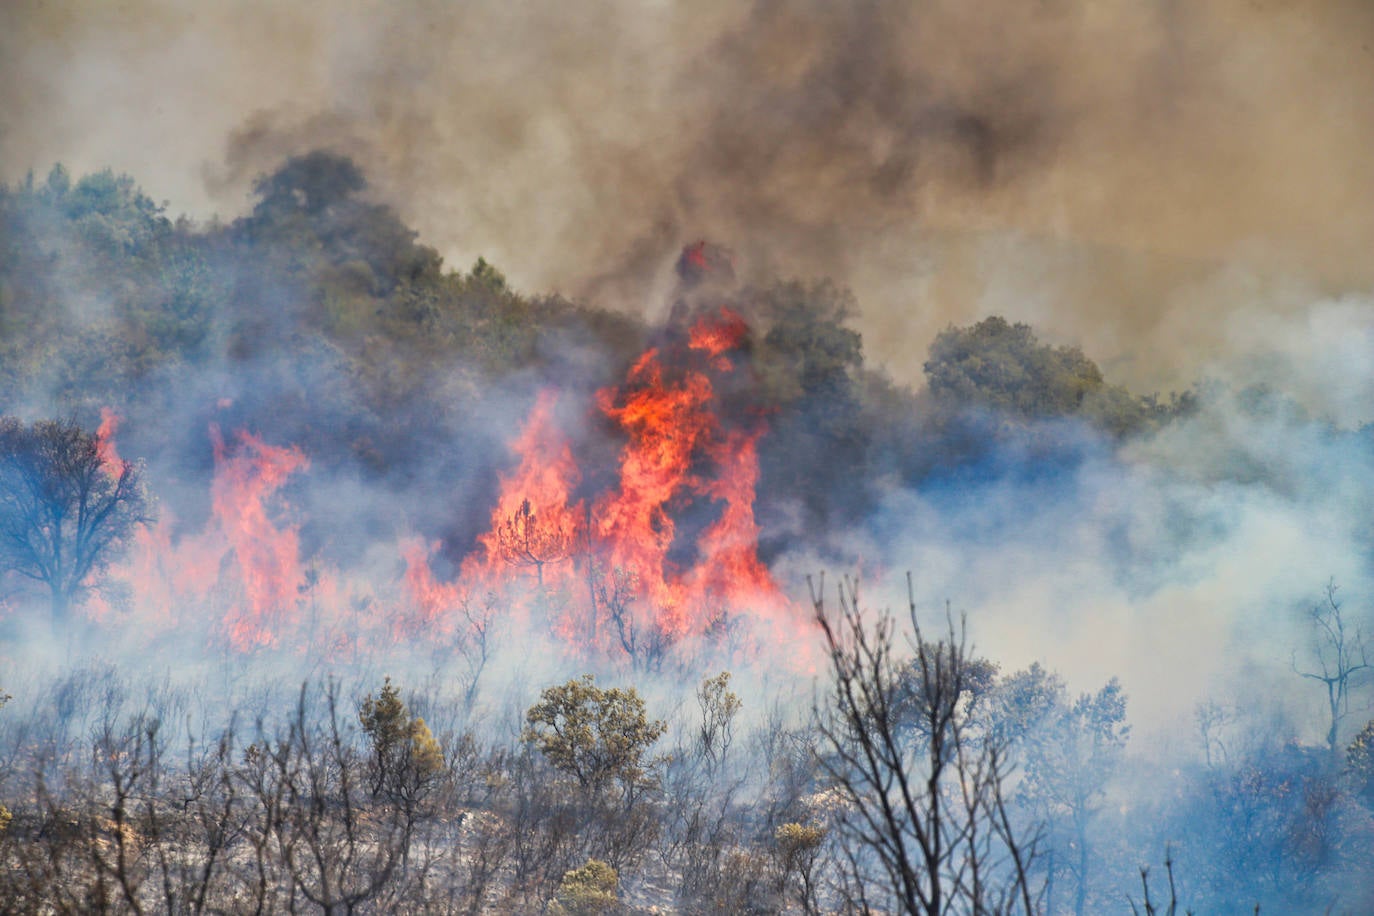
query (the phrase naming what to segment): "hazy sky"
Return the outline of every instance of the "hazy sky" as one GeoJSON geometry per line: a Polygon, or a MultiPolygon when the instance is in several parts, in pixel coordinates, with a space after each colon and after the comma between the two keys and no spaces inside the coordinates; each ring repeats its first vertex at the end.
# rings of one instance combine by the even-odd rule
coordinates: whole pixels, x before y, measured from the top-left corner
{"type": "Polygon", "coordinates": [[[858,293],[868,351],[901,378],[916,379],[931,335],[993,311],[1031,322],[1052,340],[1080,343],[1121,378],[1150,387],[1189,382],[1215,354],[1270,345],[1256,325],[1288,340],[1316,301],[1365,291],[1374,279],[1374,52],[1374,7],[1365,0],[995,0],[731,2],[647,0],[412,2],[137,0],[7,0],[0,16],[0,168],[9,182],[61,160],[77,173],[106,166],[128,172],[175,213],[233,216],[244,210],[251,180],[287,156],[323,144],[356,156],[375,189],[457,267],[485,254],[526,291],[559,290],[652,315],[677,246],[704,236],[735,248],[758,275],[834,276],[858,293]]]}

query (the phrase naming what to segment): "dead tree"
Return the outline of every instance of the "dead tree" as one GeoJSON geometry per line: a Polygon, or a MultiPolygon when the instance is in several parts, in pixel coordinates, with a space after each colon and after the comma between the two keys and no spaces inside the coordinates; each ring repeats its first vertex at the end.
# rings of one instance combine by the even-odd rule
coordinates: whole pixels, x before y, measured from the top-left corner
{"type": "Polygon", "coordinates": [[[976,682],[986,666],[970,652],[963,623],[949,618],[945,637],[929,640],[917,621],[913,597],[906,640],[910,655],[899,652],[896,621],[888,611],[868,618],[859,606],[857,581],[846,578],[838,585],[839,610],[827,610],[822,587],[811,586],[815,614],[830,657],[830,695],[815,710],[822,745],[821,766],[846,804],[836,826],[841,848],[840,893],[848,910],[941,916],[950,913],[1035,913],[1039,896],[1029,876],[1039,831],[1024,832],[1014,823],[1005,803],[1004,786],[1011,772],[1003,744],[974,714],[976,682]]]}
{"type": "Polygon", "coordinates": [[[512,516],[504,521],[497,532],[500,555],[510,564],[519,567],[531,567],[535,570],[538,589],[544,591],[544,566],[571,558],[576,541],[576,533],[556,519],[551,521],[536,514],[529,499],[525,499],[512,516]]]}
{"type": "Polygon", "coordinates": [[[1341,603],[1337,598],[1337,587],[1333,579],[1327,583],[1323,601],[1309,611],[1313,632],[1312,654],[1314,665],[1313,670],[1299,670],[1294,653],[1292,669],[1302,677],[1320,682],[1326,691],[1329,714],[1329,725],[1326,740],[1333,761],[1339,757],[1339,727],[1348,715],[1352,680],[1374,667],[1369,661],[1362,633],[1358,627],[1350,628],[1344,616],[1341,603]]]}
{"type": "Polygon", "coordinates": [[[245,750],[240,778],[254,804],[256,816],[245,831],[256,869],[250,893],[255,911],[315,909],[325,914],[351,914],[378,898],[396,879],[412,838],[412,827],[394,806],[368,805],[367,766],[341,716],[337,684],[328,681],[322,688],[323,709],[314,709],[307,687],[303,684],[295,709],[278,738],[263,737],[245,750]]]}

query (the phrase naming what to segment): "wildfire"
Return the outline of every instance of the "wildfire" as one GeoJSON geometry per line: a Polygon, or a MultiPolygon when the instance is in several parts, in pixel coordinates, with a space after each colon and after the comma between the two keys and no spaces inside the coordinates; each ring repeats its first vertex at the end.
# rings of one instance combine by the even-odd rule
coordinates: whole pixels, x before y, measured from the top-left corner
{"type": "MultiPolygon", "coordinates": [[[[648,637],[666,643],[707,633],[733,613],[770,612],[785,603],[756,551],[758,528],[752,511],[758,472],[756,442],[762,428],[732,429],[722,422],[713,378],[735,370],[729,355],[744,345],[749,328],[740,315],[725,309],[697,320],[682,343],[648,350],[633,364],[623,385],[598,392],[597,407],[626,437],[618,460],[619,486],[586,502],[572,498],[581,477],[569,443],[553,421],[556,395],[543,392],[511,447],[518,465],[503,477],[488,531],[479,538],[479,550],[463,564],[460,581],[470,588],[509,590],[522,569],[529,580],[513,607],[526,616],[541,608],[555,631],[586,646],[634,651],[648,637]],[[711,518],[688,544],[678,521],[685,510],[711,518]]],[[[407,580],[421,617],[437,618],[440,603],[455,607],[467,592],[435,583],[420,550],[407,556],[407,580]]]]}
{"type": "MultiPolygon", "coordinates": [[[[221,623],[224,637],[233,648],[243,651],[275,644],[282,627],[299,624],[295,614],[304,593],[314,586],[333,584],[305,571],[301,560],[297,525],[276,522],[281,510],[275,497],[291,475],[308,467],[309,461],[299,449],[272,446],[250,433],[238,432],[232,445],[226,443],[217,425],[208,429],[216,466],[211,488],[211,517],[204,531],[176,538],[173,514],[165,510],[155,526],[137,531],[130,554],[115,575],[128,583],[136,605],[150,622],[173,627],[185,612],[222,606],[221,623]]],[[[118,461],[112,438],[119,417],[106,409],[98,435],[104,462],[118,461]]],[[[105,616],[109,609],[97,606],[96,616],[105,616]]]]}
{"type": "MultiPolygon", "coordinates": [[[[450,584],[436,580],[428,560],[435,547],[416,538],[402,545],[406,568],[404,580],[413,612],[405,630],[447,634],[462,623],[455,620],[463,609],[481,603],[473,597],[497,592],[507,596],[512,614],[524,617],[538,596],[571,589],[578,581],[573,559],[585,556],[585,511],[581,502],[571,503],[571,494],[581,479],[568,440],[555,424],[556,394],[550,390],[540,394],[511,450],[521,459],[516,467],[501,477],[501,486],[487,532],[478,538],[478,549],[462,563],[458,580],[450,584]]],[[[567,618],[554,625],[572,626],[567,618]]]]}
{"type": "Polygon", "coordinates": [[[703,241],[699,241],[684,247],[676,265],[676,272],[684,288],[696,287],[704,281],[710,280],[728,284],[734,281],[735,275],[734,257],[728,249],[703,241]]]}
{"type": "Polygon", "coordinates": [[[689,345],[692,349],[704,351],[711,360],[712,367],[723,372],[733,371],[733,365],[725,354],[740,347],[748,332],[748,325],[739,314],[723,306],[718,313],[701,318],[692,327],[689,338],[689,345]]]}
{"type": "MultiPolygon", "coordinates": [[[[390,639],[462,638],[475,621],[500,607],[504,625],[545,627],[575,651],[634,657],[721,631],[731,620],[747,616],[768,625],[792,620],[782,595],[757,553],[759,527],[753,514],[762,420],[724,407],[718,389],[744,367],[750,329],[741,315],[725,307],[699,317],[684,333],[670,334],[635,360],[622,384],[599,390],[590,408],[609,421],[621,439],[613,485],[585,493],[575,445],[559,423],[559,393],[541,392],[510,446],[514,465],[500,479],[488,525],[452,582],[435,577],[429,562],[438,545],[416,537],[398,545],[406,570],[398,583],[405,598],[375,626],[390,639]]],[[[283,634],[316,640],[315,622],[305,625],[307,597],[340,606],[327,612],[343,621],[347,603],[355,607],[347,629],[356,645],[360,608],[373,604],[303,563],[298,524],[291,520],[281,492],[290,478],[310,468],[304,452],[240,431],[228,442],[213,423],[209,431],[214,458],[209,519],[203,532],[174,538],[175,522],[167,512],[154,528],[142,531],[123,570],[139,607],[158,612],[172,626],[187,608],[212,610],[218,622],[213,627],[232,648],[245,651],[280,645],[283,634]]],[[[111,465],[119,460],[113,441],[119,415],[104,411],[99,434],[102,460],[111,465]]]]}
{"type": "Polygon", "coordinates": [[[122,420],[121,416],[110,407],[101,407],[101,421],[96,432],[96,450],[103,470],[112,477],[118,478],[123,470],[123,463],[114,444],[114,437],[122,420]]]}
{"type": "Polygon", "coordinates": [[[464,593],[461,583],[444,583],[436,580],[428,559],[438,544],[431,544],[420,538],[409,538],[400,545],[406,568],[403,580],[415,612],[409,620],[398,622],[397,636],[445,631],[451,626],[449,612],[461,603],[464,593]]]}
{"type": "Polygon", "coordinates": [[[555,393],[547,390],[540,394],[520,436],[511,444],[512,451],[521,458],[516,470],[502,477],[502,489],[492,513],[492,528],[479,538],[482,551],[463,565],[463,577],[490,582],[501,577],[504,566],[530,569],[540,587],[544,587],[547,570],[573,557],[583,532],[581,504],[569,505],[570,496],[582,477],[572,457],[570,445],[554,424],[555,393]]]}
{"type": "Polygon", "coordinates": [[[294,525],[278,527],[268,512],[269,499],[281,488],[291,474],[310,466],[300,449],[269,446],[252,434],[240,431],[235,449],[227,449],[217,425],[210,426],[216,469],[212,492],[213,515],[234,557],[242,588],[242,599],[230,608],[225,620],[229,641],[237,649],[272,644],[278,619],[295,606],[306,580],[300,561],[298,530],[294,525]]]}

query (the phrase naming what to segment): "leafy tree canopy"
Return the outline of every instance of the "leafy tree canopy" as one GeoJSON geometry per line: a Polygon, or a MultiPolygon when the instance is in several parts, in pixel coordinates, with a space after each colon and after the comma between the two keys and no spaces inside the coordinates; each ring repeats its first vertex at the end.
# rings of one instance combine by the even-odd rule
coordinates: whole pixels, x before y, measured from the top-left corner
{"type": "Polygon", "coordinates": [[[535,745],[554,767],[575,778],[582,788],[597,792],[618,783],[627,792],[653,782],[657,760],[646,759],[649,749],[666,731],[666,723],[648,718],[643,700],[633,688],[604,689],[596,686],[592,675],[543,690],[540,701],[528,710],[523,738],[535,745]]]}
{"type": "Polygon", "coordinates": [[[87,588],[89,580],[105,568],[137,527],[149,520],[151,507],[143,487],[141,467],[105,454],[97,437],[71,421],[41,421],[27,425],[12,417],[0,419],[0,569],[47,586],[51,595],[54,623],[63,623],[71,602],[87,588]]]}
{"type": "Polygon", "coordinates": [[[966,328],[948,328],[935,338],[924,366],[930,391],[938,403],[953,408],[978,408],[1026,420],[1079,416],[1115,435],[1122,435],[1142,429],[1178,406],[1162,407],[1153,397],[1137,398],[1121,387],[1107,384],[1099,367],[1077,347],[1044,345],[1028,325],[993,316],[966,328]]]}

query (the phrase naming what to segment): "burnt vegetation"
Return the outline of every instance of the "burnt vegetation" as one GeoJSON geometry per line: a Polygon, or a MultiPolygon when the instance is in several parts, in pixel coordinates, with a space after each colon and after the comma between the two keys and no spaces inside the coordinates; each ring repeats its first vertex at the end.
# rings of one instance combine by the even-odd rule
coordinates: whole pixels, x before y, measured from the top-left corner
{"type": "MultiPolygon", "coordinates": [[[[854,565],[841,535],[890,536],[877,509],[898,488],[938,504],[955,490],[986,494],[1047,482],[1162,438],[1218,400],[1299,425],[1312,440],[1345,442],[1368,465],[1373,437],[1299,415],[1274,391],[1203,389],[1160,397],[1115,386],[1081,349],[1042,341],[1033,328],[994,317],[940,333],[922,365],[928,386],[913,393],[866,363],[849,293],[824,280],[740,284],[727,251],[692,245],[681,256],[677,305],[665,328],[562,296],[520,292],[486,259],[454,271],[388,208],[369,197],[365,177],[347,157],[321,151],[293,158],[257,183],[251,213],[231,222],[173,220],[128,177],[106,171],[73,179],[60,165],[0,194],[0,684],[20,697],[0,710],[0,911],[19,913],[1069,913],[1251,910],[1361,912],[1374,905],[1374,750],[1364,603],[1329,585],[1302,622],[1311,646],[1293,653],[1291,690],[1322,689],[1322,742],[1305,743],[1263,721],[1263,707],[1200,706],[1196,750],[1165,775],[1128,756],[1127,694],[1115,678],[1079,695],[1039,663],[1013,672],[977,652],[965,618],[916,600],[899,616],[861,604],[856,580],[817,584],[800,624],[816,654],[803,697],[785,678],[722,670],[715,657],[748,658],[746,637],[723,610],[701,643],[682,648],[636,610],[637,574],[594,559],[590,520],[547,517],[527,499],[494,533],[501,560],[542,591],[555,570],[572,565],[613,660],[564,657],[532,675],[523,646],[544,621],[511,622],[498,594],[465,595],[456,633],[409,635],[420,648],[398,669],[355,639],[207,661],[195,675],[157,679],[88,659],[37,676],[21,663],[34,621],[98,647],[102,624],[76,612],[87,598],[119,611],[121,595],[101,574],[155,518],[162,497],[186,526],[209,514],[210,422],[300,446],[324,486],[299,485],[301,553],[338,566],[361,563],[401,518],[439,548],[439,571],[451,579],[483,530],[514,425],[548,385],[589,406],[650,347],[680,346],[686,317],[705,299],[727,305],[749,324],[719,393],[723,425],[758,435],[758,555],[768,564],[801,544],[834,565],[854,565]],[[118,448],[138,463],[106,454],[95,428],[106,406],[125,417],[118,448]],[[1165,856],[1166,880],[1139,867],[1165,856]],[[513,689],[492,671],[515,666],[513,689]]],[[[1238,455],[1190,472],[1203,482],[1295,488],[1285,472],[1238,455]]],[[[602,486],[616,448],[591,421],[569,444],[584,469],[578,499],[602,486]]],[[[722,500],[704,499],[680,520],[684,531],[708,530],[722,500]]],[[[354,616],[401,627],[393,608],[359,602],[354,616]]],[[[223,652],[211,627],[179,637],[223,652]]],[[[1180,545],[1206,534],[1180,512],[1180,545]]]]}

